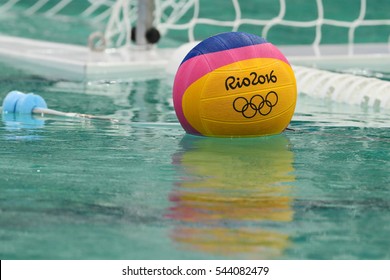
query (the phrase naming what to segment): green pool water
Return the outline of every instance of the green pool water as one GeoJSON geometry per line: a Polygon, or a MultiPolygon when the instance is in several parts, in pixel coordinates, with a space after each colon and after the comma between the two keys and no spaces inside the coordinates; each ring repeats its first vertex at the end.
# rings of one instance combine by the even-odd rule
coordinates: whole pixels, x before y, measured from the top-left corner
{"type": "Polygon", "coordinates": [[[5,259],[222,259],[226,258],[287,259],[389,259],[390,207],[390,152],[389,113],[340,104],[332,104],[300,95],[296,112],[290,126],[293,130],[276,136],[244,139],[223,139],[187,136],[176,119],[171,102],[171,86],[169,80],[124,81],[116,83],[100,82],[80,83],[44,80],[1,64],[1,100],[10,89],[36,92],[43,96],[51,108],[112,116],[119,119],[119,123],[75,119],[2,115],[0,126],[0,258],[5,259]]]}
{"type": "MultiPolygon", "coordinates": [[[[12,90],[39,93],[52,109],[109,116],[118,119],[117,123],[99,120],[86,120],[55,117],[0,115],[0,259],[390,259],[390,113],[386,110],[339,104],[299,94],[297,108],[288,131],[276,136],[241,139],[202,138],[186,135],[177,120],[172,103],[172,77],[157,79],[77,82],[61,80],[48,80],[0,62],[0,101],[12,90]]],[[[23,24],[18,24],[20,13],[17,9],[0,18],[0,32],[13,35],[25,35],[29,37],[82,44],[95,25],[82,26],[74,33],[70,27],[84,21],[68,22],[64,19],[53,26],[45,24],[48,18],[25,17],[23,24]],[[43,26],[48,27],[44,32],[35,32],[43,26]]],[[[289,8],[288,18],[297,18],[289,8]]],[[[357,11],[350,9],[351,17],[357,11]]]]}

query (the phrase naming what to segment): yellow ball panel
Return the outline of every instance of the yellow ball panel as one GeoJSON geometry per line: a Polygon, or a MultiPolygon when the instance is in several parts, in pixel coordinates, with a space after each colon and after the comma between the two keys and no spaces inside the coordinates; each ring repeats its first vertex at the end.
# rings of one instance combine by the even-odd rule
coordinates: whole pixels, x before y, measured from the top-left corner
{"type": "Polygon", "coordinates": [[[295,83],[295,77],[290,65],[280,60],[272,58],[254,58],[233,63],[219,68],[207,74],[208,78],[201,96],[202,99],[214,98],[229,95],[239,94],[257,90],[261,91],[267,89],[289,85],[295,83]]]}
{"type": "Polygon", "coordinates": [[[189,86],[183,96],[182,102],[183,114],[192,127],[204,135],[213,136],[254,136],[276,134],[282,132],[290,122],[295,108],[297,93],[295,77],[291,66],[281,60],[266,58],[256,58],[230,64],[217,69],[205,75],[189,86]]]}
{"type": "Polygon", "coordinates": [[[201,133],[206,136],[219,136],[223,137],[232,136],[238,136],[247,137],[265,135],[270,135],[277,134],[283,131],[288,125],[291,119],[295,109],[295,106],[292,106],[277,116],[263,120],[248,122],[233,123],[221,121],[202,119],[203,127],[201,133]]]}
{"type": "Polygon", "coordinates": [[[182,105],[183,113],[186,119],[191,125],[194,128],[198,131],[204,130],[204,126],[200,117],[200,113],[201,109],[200,104],[200,98],[206,81],[209,75],[205,75],[194,83],[189,86],[185,92],[182,99],[182,105]]]}
{"type": "Polygon", "coordinates": [[[201,100],[199,114],[201,118],[212,120],[230,122],[239,122],[241,123],[246,121],[251,122],[272,118],[289,109],[296,101],[296,91],[295,84],[280,88],[274,88],[271,90],[251,92],[238,95],[230,95],[223,97],[211,99],[205,99],[201,100]]]}

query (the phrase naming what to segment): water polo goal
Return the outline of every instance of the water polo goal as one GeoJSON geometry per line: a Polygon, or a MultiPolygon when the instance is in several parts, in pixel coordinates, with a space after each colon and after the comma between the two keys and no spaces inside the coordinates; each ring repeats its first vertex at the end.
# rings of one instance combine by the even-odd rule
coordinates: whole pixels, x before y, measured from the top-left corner
{"type": "Polygon", "coordinates": [[[231,31],[243,31],[260,35],[279,47],[293,65],[297,77],[299,91],[317,97],[325,97],[344,102],[384,107],[390,107],[389,67],[390,63],[390,2],[385,0],[362,0],[350,1],[328,0],[259,0],[231,0],[225,1],[185,0],[2,0],[0,4],[0,15],[11,17],[15,15],[27,20],[24,27],[22,23],[0,29],[0,55],[2,60],[40,74],[68,79],[94,79],[141,78],[159,76],[174,72],[182,56],[194,43],[217,33],[231,31]],[[84,40],[57,37],[57,33],[74,28],[74,33],[84,32],[84,40]],[[57,27],[51,33],[46,30],[48,25],[57,27]]]}

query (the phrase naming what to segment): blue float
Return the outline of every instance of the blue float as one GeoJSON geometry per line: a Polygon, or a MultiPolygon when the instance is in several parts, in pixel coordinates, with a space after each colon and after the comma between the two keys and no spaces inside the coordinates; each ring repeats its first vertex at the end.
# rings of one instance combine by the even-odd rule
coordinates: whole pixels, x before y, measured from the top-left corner
{"type": "Polygon", "coordinates": [[[48,109],[47,105],[45,101],[41,96],[31,93],[26,94],[18,91],[11,91],[7,95],[3,101],[2,108],[3,114],[13,113],[20,114],[31,114],[35,108],[48,109]]]}

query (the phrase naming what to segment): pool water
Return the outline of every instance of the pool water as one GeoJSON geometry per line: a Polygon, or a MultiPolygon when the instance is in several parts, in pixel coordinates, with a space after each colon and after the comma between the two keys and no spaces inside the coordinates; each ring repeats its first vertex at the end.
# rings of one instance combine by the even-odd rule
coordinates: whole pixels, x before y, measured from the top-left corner
{"type": "MultiPolygon", "coordinates": [[[[37,93],[42,96],[51,109],[109,116],[120,121],[88,120],[59,117],[0,115],[0,259],[390,259],[390,113],[383,109],[340,104],[299,94],[297,108],[288,131],[276,136],[240,139],[203,138],[186,135],[175,115],[172,103],[172,77],[161,78],[74,82],[63,80],[48,80],[0,62],[0,101],[12,90],[37,93]]],[[[55,19],[45,16],[27,15],[16,8],[0,16],[0,33],[84,45],[89,33],[103,27],[84,18],[59,17],[55,19]]],[[[324,25],[323,38],[324,43],[346,43],[348,30],[324,25]]],[[[290,43],[299,38],[290,36],[292,30],[281,27],[269,32],[270,40],[276,44],[290,43]]],[[[360,13],[355,1],[354,9],[327,9],[329,18],[353,20],[360,13]]],[[[296,0],[297,6],[293,9],[289,0],[286,19],[301,19],[302,7],[315,9],[314,1],[296,0]]],[[[305,42],[313,42],[314,28],[292,29],[305,42]]],[[[243,7],[243,14],[252,18],[258,15],[257,10],[243,7]]],[[[218,30],[196,28],[197,37],[218,30]]],[[[68,13],[76,10],[87,1],[74,1],[68,13]]],[[[377,9],[370,0],[367,9],[368,18],[377,9]]],[[[234,15],[231,3],[220,15],[234,15]]],[[[279,7],[270,6],[268,17],[278,13],[279,7]]],[[[174,40],[168,36],[160,44],[171,45],[174,40]]],[[[367,32],[372,35],[388,34],[386,27],[380,32],[367,32]]],[[[386,9],[379,9],[380,18],[387,18],[386,9]]],[[[341,1],[326,1],[333,7],[341,1]]],[[[310,17],[308,12],[302,20],[315,20],[310,17]]],[[[365,28],[357,28],[356,34],[363,32],[365,28]]],[[[369,36],[359,36],[360,40],[368,40],[369,36]]],[[[381,7],[388,2],[380,0],[381,7]]]]}
{"type": "Polygon", "coordinates": [[[40,94],[53,109],[111,116],[118,119],[117,123],[100,120],[88,120],[54,117],[2,115],[0,125],[0,259],[372,259],[389,259],[390,209],[390,149],[389,112],[309,98],[301,93],[290,130],[276,136],[240,139],[203,138],[186,135],[177,120],[172,106],[170,78],[143,80],[79,82],[45,80],[0,63],[0,99],[13,89],[40,94]]]}

